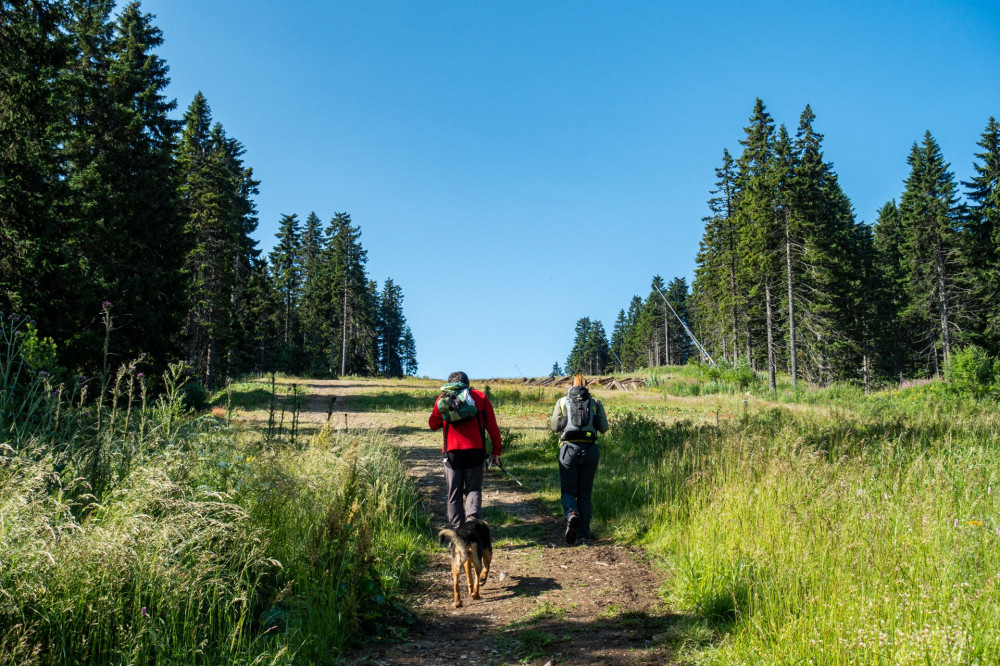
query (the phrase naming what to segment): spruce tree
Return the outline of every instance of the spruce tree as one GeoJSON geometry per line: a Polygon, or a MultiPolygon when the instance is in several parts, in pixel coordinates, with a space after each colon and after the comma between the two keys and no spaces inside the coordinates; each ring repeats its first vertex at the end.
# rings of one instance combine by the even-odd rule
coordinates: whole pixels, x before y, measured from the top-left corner
{"type": "Polygon", "coordinates": [[[738,267],[740,238],[735,211],[738,198],[735,163],[728,151],[724,149],[722,165],[715,170],[717,182],[708,203],[711,215],[703,219],[705,230],[696,259],[697,266],[694,287],[694,301],[700,304],[697,308],[699,328],[711,336],[709,344],[734,364],[739,357],[741,321],[746,313],[746,290],[740,288],[738,267]]]}
{"type": "MultiPolygon", "coordinates": [[[[66,169],[61,148],[69,131],[67,65],[71,52],[71,40],[63,28],[66,19],[64,2],[34,2],[0,1],[0,146],[0,266],[0,311],[16,311],[36,318],[38,329],[55,338],[62,350],[65,340],[74,334],[79,324],[75,304],[76,288],[83,283],[74,245],[78,236],[65,220],[66,169]]],[[[65,365],[75,365],[64,358],[65,365]]]]}
{"type": "Polygon", "coordinates": [[[908,272],[904,255],[904,233],[902,220],[896,202],[892,200],[884,205],[878,212],[873,231],[874,260],[878,268],[879,279],[887,293],[886,303],[881,307],[882,313],[877,319],[885,335],[884,344],[879,346],[883,351],[882,362],[876,365],[884,374],[901,379],[910,367],[915,345],[913,331],[902,323],[902,313],[907,304],[906,285],[908,272]]]}
{"type": "MultiPolygon", "coordinates": [[[[279,223],[279,228],[276,234],[277,242],[269,255],[272,278],[281,297],[283,305],[282,328],[283,341],[285,348],[290,350],[294,345],[297,327],[296,322],[297,308],[299,303],[302,283],[301,254],[301,229],[297,214],[284,214],[279,223]]],[[[292,371],[289,367],[285,371],[292,371]]]]}
{"type": "Polygon", "coordinates": [[[322,367],[324,317],[324,287],[323,278],[324,272],[322,248],[323,241],[322,224],[320,218],[313,212],[307,217],[303,231],[300,258],[300,266],[302,283],[299,313],[302,335],[302,347],[305,352],[309,370],[313,373],[322,367]]]}
{"type": "MultiPolygon", "coordinates": [[[[687,281],[682,277],[675,277],[667,285],[665,291],[666,298],[670,303],[680,320],[690,327],[688,303],[689,293],[687,281]]],[[[670,329],[670,343],[672,350],[671,361],[673,365],[685,365],[692,352],[692,345],[680,323],[674,320],[674,324],[670,329]]],[[[674,319],[672,312],[669,318],[674,319]]]]}
{"type": "Polygon", "coordinates": [[[404,361],[404,336],[408,329],[402,307],[403,297],[401,288],[393,282],[391,278],[386,278],[379,300],[379,306],[377,334],[379,347],[379,373],[386,377],[400,377],[405,374],[404,361]]]}
{"type": "Polygon", "coordinates": [[[404,327],[400,348],[400,352],[403,369],[403,373],[407,376],[415,376],[418,370],[417,353],[413,333],[408,325],[404,327]]]}
{"type": "MultiPolygon", "coordinates": [[[[780,277],[780,253],[782,233],[777,219],[774,180],[774,152],[775,134],[774,121],[758,97],[742,142],[744,149],[738,161],[737,183],[741,193],[737,213],[740,235],[741,258],[740,269],[753,301],[750,316],[758,332],[762,326],[766,342],[766,362],[770,388],[773,392],[776,387],[778,305],[777,300],[780,277]]],[[[755,331],[748,331],[748,339],[752,339],[755,331]]]]}
{"type": "Polygon", "coordinates": [[[327,241],[324,253],[328,299],[332,306],[328,314],[327,329],[330,338],[329,357],[329,372],[344,375],[349,373],[364,374],[375,371],[374,365],[369,367],[373,349],[375,349],[372,310],[372,297],[365,271],[367,252],[360,243],[360,228],[351,224],[351,216],[346,213],[337,213],[326,229],[327,241]],[[368,338],[363,337],[369,329],[372,335],[368,338]]]}
{"type": "Polygon", "coordinates": [[[589,337],[592,324],[589,317],[583,317],[577,321],[575,328],[575,335],[573,345],[565,364],[565,369],[568,374],[573,374],[587,371],[586,345],[589,337]]]}
{"type": "Polygon", "coordinates": [[[923,333],[922,339],[924,355],[929,361],[927,369],[934,374],[940,375],[951,354],[956,328],[955,316],[959,306],[957,298],[958,274],[961,263],[959,210],[954,179],[936,141],[928,130],[921,145],[914,143],[908,160],[911,170],[899,207],[903,228],[903,253],[907,271],[906,289],[908,300],[904,313],[905,321],[923,333]]]}
{"type": "Polygon", "coordinates": [[[978,144],[983,151],[975,154],[978,161],[973,164],[975,175],[970,181],[963,183],[967,192],[968,205],[965,214],[964,223],[967,234],[966,255],[972,285],[971,296],[974,304],[975,318],[974,331],[979,333],[974,340],[994,354],[1000,353],[1000,301],[996,298],[1000,290],[1000,123],[991,116],[978,144]]]}

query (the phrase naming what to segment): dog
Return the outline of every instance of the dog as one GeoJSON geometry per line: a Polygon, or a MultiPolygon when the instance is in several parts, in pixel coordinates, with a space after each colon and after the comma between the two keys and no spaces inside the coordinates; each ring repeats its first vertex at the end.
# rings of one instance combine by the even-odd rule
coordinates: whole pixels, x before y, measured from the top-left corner
{"type": "Polygon", "coordinates": [[[459,577],[463,567],[472,599],[480,599],[479,589],[481,584],[485,583],[488,576],[492,557],[492,540],[488,523],[475,517],[468,517],[457,530],[444,529],[439,532],[439,544],[444,545],[448,540],[451,558],[454,587],[454,607],[459,608],[462,604],[459,589],[459,577]]]}

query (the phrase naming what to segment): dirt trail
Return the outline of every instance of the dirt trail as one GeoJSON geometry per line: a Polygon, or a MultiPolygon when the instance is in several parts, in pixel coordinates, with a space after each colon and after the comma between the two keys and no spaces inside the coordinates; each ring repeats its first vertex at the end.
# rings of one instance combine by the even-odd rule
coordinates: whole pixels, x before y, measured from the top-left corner
{"type": "MultiPolygon", "coordinates": [[[[481,591],[482,599],[473,601],[463,588],[463,606],[456,610],[452,605],[450,564],[443,548],[412,586],[407,601],[416,618],[404,642],[371,643],[351,656],[350,664],[547,664],[669,664],[672,658],[662,642],[675,630],[678,617],[667,612],[657,597],[660,580],[640,550],[600,540],[586,547],[565,545],[562,520],[550,512],[529,489],[520,487],[498,472],[487,471],[482,509],[493,530],[494,556],[490,577],[481,591]]],[[[309,397],[301,414],[305,423],[319,425],[326,421],[332,395],[337,397],[330,422],[333,428],[374,428],[386,430],[404,451],[435,531],[443,527],[445,489],[440,450],[440,434],[427,430],[427,408],[411,411],[364,411],[358,394],[407,391],[406,386],[396,382],[335,380],[308,382],[309,397]]]]}

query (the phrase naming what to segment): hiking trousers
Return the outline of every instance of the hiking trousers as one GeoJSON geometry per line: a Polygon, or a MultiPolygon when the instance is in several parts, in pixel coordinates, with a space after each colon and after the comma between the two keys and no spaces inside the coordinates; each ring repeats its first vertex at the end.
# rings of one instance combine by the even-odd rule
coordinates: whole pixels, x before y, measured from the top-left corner
{"type": "Polygon", "coordinates": [[[464,469],[454,469],[446,457],[443,462],[447,489],[446,508],[448,526],[453,529],[457,529],[467,517],[474,516],[481,519],[481,504],[483,473],[483,464],[464,469]]]}
{"type": "Polygon", "coordinates": [[[559,457],[561,496],[565,520],[569,519],[571,513],[578,513],[580,520],[577,534],[582,538],[590,538],[590,527],[592,512],[592,491],[599,459],[599,450],[596,442],[585,442],[581,443],[565,442],[560,447],[559,457]]]}

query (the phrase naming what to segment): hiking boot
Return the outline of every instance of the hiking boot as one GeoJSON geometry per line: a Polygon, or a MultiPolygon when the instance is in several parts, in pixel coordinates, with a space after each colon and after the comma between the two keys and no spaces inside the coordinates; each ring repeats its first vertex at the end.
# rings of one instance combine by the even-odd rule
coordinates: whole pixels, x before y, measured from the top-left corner
{"type": "Polygon", "coordinates": [[[577,528],[580,522],[580,518],[578,514],[572,513],[568,519],[565,534],[566,543],[571,544],[575,543],[577,539],[577,528]]]}

